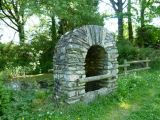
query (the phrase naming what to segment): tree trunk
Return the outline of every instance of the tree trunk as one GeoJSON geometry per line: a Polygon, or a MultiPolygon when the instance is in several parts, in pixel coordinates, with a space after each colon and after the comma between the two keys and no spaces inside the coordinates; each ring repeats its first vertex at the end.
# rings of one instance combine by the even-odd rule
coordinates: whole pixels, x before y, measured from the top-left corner
{"type": "Polygon", "coordinates": [[[141,40],[140,45],[142,47],[144,47],[144,42],[145,42],[143,38],[144,34],[144,29],[145,25],[144,20],[145,6],[146,2],[147,1],[143,0],[141,2],[140,16],[140,20],[141,28],[140,26],[141,31],[141,35],[140,39],[141,37],[140,42],[141,40]]]}
{"type": "Polygon", "coordinates": [[[59,30],[58,31],[60,36],[62,35],[66,32],[65,25],[66,27],[66,23],[65,19],[61,19],[59,23],[59,30]]]}
{"type": "Polygon", "coordinates": [[[53,45],[53,47],[55,47],[57,40],[57,36],[56,27],[55,16],[53,16],[55,15],[51,16],[51,23],[52,21],[51,28],[51,37],[53,45]]]}
{"type": "Polygon", "coordinates": [[[123,17],[118,17],[118,40],[123,40],[123,17]]]}
{"type": "Polygon", "coordinates": [[[144,24],[144,11],[145,11],[143,3],[141,5],[141,10],[139,11],[141,11],[140,15],[141,13],[140,18],[141,23],[141,27],[142,29],[145,25],[144,24]]]}
{"type": "Polygon", "coordinates": [[[132,17],[131,10],[131,0],[128,0],[128,37],[129,41],[133,42],[133,33],[132,24],[132,20],[131,15],[132,17]]]}
{"type": "Polygon", "coordinates": [[[123,6],[125,2],[124,0],[124,2],[121,0],[109,0],[112,5],[115,12],[118,18],[118,40],[123,40],[124,39],[123,32],[123,6]]]}
{"type": "Polygon", "coordinates": [[[118,8],[117,12],[118,18],[118,38],[119,40],[123,40],[124,36],[123,38],[123,5],[122,0],[119,0],[118,3],[118,8]]]}
{"type": "Polygon", "coordinates": [[[19,36],[20,45],[23,45],[25,41],[25,34],[24,29],[24,25],[19,23],[17,27],[18,28],[19,36]]]}

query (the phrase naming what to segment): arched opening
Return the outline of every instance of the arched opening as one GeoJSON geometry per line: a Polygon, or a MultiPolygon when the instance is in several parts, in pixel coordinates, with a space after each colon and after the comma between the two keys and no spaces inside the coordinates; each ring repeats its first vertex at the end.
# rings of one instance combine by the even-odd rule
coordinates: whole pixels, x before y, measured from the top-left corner
{"type": "MultiPolygon", "coordinates": [[[[87,53],[85,61],[85,67],[86,77],[97,76],[97,75],[101,75],[103,74],[105,59],[105,54],[106,56],[105,50],[104,48],[98,45],[95,45],[91,47],[90,48],[87,53]]],[[[103,87],[99,84],[101,84],[101,81],[94,81],[92,82],[87,82],[85,86],[85,91],[87,92],[97,90],[103,87]]]]}

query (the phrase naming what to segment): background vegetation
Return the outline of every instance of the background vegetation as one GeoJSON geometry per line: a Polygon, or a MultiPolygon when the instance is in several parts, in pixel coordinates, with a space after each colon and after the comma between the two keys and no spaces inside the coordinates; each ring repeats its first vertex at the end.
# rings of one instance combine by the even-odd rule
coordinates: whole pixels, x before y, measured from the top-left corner
{"type": "Polygon", "coordinates": [[[114,119],[119,120],[126,120],[124,119],[133,120],[156,120],[160,119],[160,91],[160,28],[151,24],[153,19],[160,16],[160,2],[156,0],[107,0],[46,0],[48,1],[41,0],[0,0],[0,21],[2,22],[19,33],[19,42],[17,45],[12,41],[8,43],[0,43],[0,119],[5,120],[62,120],[66,119],[69,120],[83,120],[87,119],[91,120],[98,119],[110,120],[114,119]],[[104,20],[117,17],[118,25],[118,34],[114,33],[119,53],[119,59],[118,57],[119,64],[123,63],[124,59],[131,60],[145,59],[148,56],[151,61],[150,65],[152,69],[151,70],[119,77],[118,82],[118,90],[109,96],[100,97],[92,103],[88,104],[81,103],[71,106],[61,105],[63,106],[58,106],[52,101],[53,91],[52,86],[53,88],[52,74],[48,73],[48,69],[52,69],[53,64],[52,60],[55,46],[60,37],[66,32],[81,26],[91,24],[104,26],[104,20]],[[29,20],[31,16],[37,16],[40,20],[40,25],[34,29],[27,31],[25,27],[27,20],[29,20]],[[113,15],[107,11],[101,15],[98,11],[98,7],[99,3],[103,3],[107,6],[111,6],[114,12],[113,15]]]}

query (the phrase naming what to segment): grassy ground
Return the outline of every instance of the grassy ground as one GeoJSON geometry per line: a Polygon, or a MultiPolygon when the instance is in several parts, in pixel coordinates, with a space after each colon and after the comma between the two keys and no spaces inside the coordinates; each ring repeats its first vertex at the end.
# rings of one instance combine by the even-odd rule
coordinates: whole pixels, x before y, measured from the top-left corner
{"type": "MultiPolygon", "coordinates": [[[[116,92],[108,96],[99,97],[93,102],[89,104],[79,103],[74,105],[66,106],[68,105],[56,106],[52,101],[52,90],[44,89],[35,90],[15,91],[12,95],[12,101],[9,105],[9,109],[7,110],[7,114],[4,116],[9,118],[9,120],[15,120],[13,119],[20,120],[160,120],[160,71],[155,71],[152,70],[148,71],[144,71],[126,76],[119,77],[118,82],[119,87],[116,92]]],[[[52,75],[42,75],[40,76],[33,76],[24,79],[27,80],[36,80],[41,78],[44,79],[50,79],[52,75]]]]}

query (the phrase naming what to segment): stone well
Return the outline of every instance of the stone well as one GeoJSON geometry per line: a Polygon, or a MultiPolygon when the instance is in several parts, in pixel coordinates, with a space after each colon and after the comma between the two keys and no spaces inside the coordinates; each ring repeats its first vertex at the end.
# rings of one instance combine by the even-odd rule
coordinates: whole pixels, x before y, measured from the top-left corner
{"type": "Polygon", "coordinates": [[[118,64],[117,60],[118,54],[116,43],[112,34],[107,31],[106,29],[101,26],[91,25],[87,25],[75,30],[68,32],[61,37],[56,46],[53,60],[54,66],[54,83],[55,81],[54,88],[54,98],[59,102],[64,102],[69,104],[81,101],[91,102],[96,96],[103,95],[110,93],[115,90],[117,86],[116,82],[118,70],[118,64]],[[102,76],[103,79],[90,82],[85,82],[85,79],[97,78],[98,76],[102,76]],[[111,76],[107,78],[103,78],[103,75],[111,76]]]}

